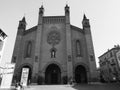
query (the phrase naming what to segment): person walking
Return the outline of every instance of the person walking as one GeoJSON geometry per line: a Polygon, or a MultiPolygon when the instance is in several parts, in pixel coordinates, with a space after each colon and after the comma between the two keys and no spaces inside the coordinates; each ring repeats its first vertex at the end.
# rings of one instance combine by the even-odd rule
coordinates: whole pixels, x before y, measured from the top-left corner
{"type": "Polygon", "coordinates": [[[24,90],[22,83],[18,82],[17,84],[16,82],[15,89],[16,90],[24,90]]]}

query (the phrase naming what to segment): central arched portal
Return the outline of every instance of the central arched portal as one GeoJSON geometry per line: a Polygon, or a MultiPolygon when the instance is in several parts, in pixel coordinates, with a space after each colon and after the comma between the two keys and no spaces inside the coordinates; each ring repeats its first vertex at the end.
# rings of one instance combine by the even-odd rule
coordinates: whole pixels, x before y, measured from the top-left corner
{"type": "Polygon", "coordinates": [[[61,82],[61,71],[58,65],[54,64],[50,64],[46,69],[45,74],[45,83],[48,84],[60,84],[61,82]]]}
{"type": "Polygon", "coordinates": [[[78,65],[75,69],[75,79],[76,83],[87,83],[87,75],[86,68],[84,66],[80,65],[78,65]]]}

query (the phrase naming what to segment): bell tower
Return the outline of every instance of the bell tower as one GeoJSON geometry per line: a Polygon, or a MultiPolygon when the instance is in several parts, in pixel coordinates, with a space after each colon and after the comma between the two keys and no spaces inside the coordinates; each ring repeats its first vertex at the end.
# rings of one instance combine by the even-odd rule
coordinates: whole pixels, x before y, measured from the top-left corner
{"type": "Polygon", "coordinates": [[[89,19],[88,20],[85,14],[84,14],[82,23],[85,36],[87,48],[88,56],[87,58],[89,63],[90,71],[90,77],[89,75],[90,79],[89,77],[89,82],[92,81],[94,81],[97,77],[97,70],[96,72],[97,69],[96,68],[95,57],[93,44],[91,32],[90,26],[89,19]]]}
{"type": "Polygon", "coordinates": [[[10,62],[15,63],[16,63],[17,60],[20,56],[19,51],[20,53],[20,48],[21,42],[24,32],[26,28],[26,21],[24,16],[22,19],[22,20],[19,21],[18,29],[15,43],[13,54],[12,61],[10,62]]]}
{"type": "Polygon", "coordinates": [[[67,60],[67,71],[68,81],[73,78],[73,71],[72,58],[72,40],[71,35],[70,22],[70,12],[69,7],[67,4],[65,7],[65,19],[66,23],[65,21],[66,27],[66,46],[67,58],[66,56],[67,60]]]}
{"type": "Polygon", "coordinates": [[[26,21],[24,16],[23,18],[20,22],[19,20],[18,32],[17,34],[18,34],[22,35],[24,32],[26,28],[26,21]]]}
{"type": "Polygon", "coordinates": [[[89,19],[88,20],[85,14],[84,14],[82,23],[83,27],[84,28],[88,28],[86,27],[90,28],[89,19]]]}
{"type": "MultiPolygon", "coordinates": [[[[42,37],[43,26],[43,22],[44,8],[42,4],[41,7],[39,9],[38,24],[37,27],[36,39],[35,44],[35,59],[34,57],[35,61],[36,61],[38,62],[34,62],[33,67],[33,69],[32,78],[33,76],[32,81],[33,83],[37,83],[37,79],[34,79],[34,76],[39,77],[40,76],[39,69],[41,65],[40,60],[41,62],[41,50],[42,46],[41,48],[42,43],[41,45],[42,37]],[[38,76],[36,76],[37,73],[38,76]]],[[[43,76],[44,76],[44,75],[43,74],[43,76]]]]}

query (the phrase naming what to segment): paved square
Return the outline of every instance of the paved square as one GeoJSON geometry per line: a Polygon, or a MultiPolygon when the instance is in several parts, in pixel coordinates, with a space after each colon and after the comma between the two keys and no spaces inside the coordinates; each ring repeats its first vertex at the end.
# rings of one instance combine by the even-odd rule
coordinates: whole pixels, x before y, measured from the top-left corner
{"type": "Polygon", "coordinates": [[[27,88],[24,89],[27,90],[120,90],[120,84],[114,84],[110,83],[112,84],[84,84],[72,86],[68,85],[47,85],[35,86],[31,86],[27,88]]]}
{"type": "MultiPolygon", "coordinates": [[[[116,83],[111,83],[109,84],[83,84],[71,86],[72,85],[37,85],[25,87],[24,90],[120,90],[120,83],[114,84],[116,83]]],[[[0,89],[1,90],[16,90],[14,88],[12,89],[0,89]]]]}

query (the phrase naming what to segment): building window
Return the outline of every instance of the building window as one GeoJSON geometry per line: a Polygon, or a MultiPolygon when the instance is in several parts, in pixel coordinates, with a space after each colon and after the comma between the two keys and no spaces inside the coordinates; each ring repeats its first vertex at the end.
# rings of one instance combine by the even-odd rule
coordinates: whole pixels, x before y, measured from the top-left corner
{"type": "Polygon", "coordinates": [[[111,51],[110,53],[110,57],[112,57],[113,56],[111,51]]]}
{"type": "Polygon", "coordinates": [[[110,67],[109,69],[109,73],[113,72],[112,71],[110,67]]]}
{"type": "Polygon", "coordinates": [[[55,58],[56,51],[54,50],[52,50],[51,53],[51,58],[55,58]]]}
{"type": "Polygon", "coordinates": [[[82,47],[81,49],[81,44],[79,40],[76,40],[76,55],[77,57],[82,56],[82,49],[81,51],[82,47]]]}
{"type": "Polygon", "coordinates": [[[56,58],[56,48],[53,48],[50,50],[51,54],[51,58],[56,58]]]}
{"type": "Polygon", "coordinates": [[[117,72],[117,71],[116,67],[112,68],[114,69],[114,74],[118,73],[117,72]]]}
{"type": "Polygon", "coordinates": [[[25,57],[30,57],[31,56],[32,48],[32,42],[30,41],[28,41],[26,45],[25,57]]]}
{"type": "Polygon", "coordinates": [[[12,63],[16,63],[16,56],[13,56],[12,63]]]}
{"type": "Polygon", "coordinates": [[[92,55],[90,55],[90,60],[93,61],[94,61],[94,56],[92,55]]]}
{"type": "Polygon", "coordinates": [[[120,56],[119,54],[118,59],[120,62],[120,56]]]}
{"type": "Polygon", "coordinates": [[[111,65],[115,65],[115,63],[114,59],[111,59],[111,65]]]}

